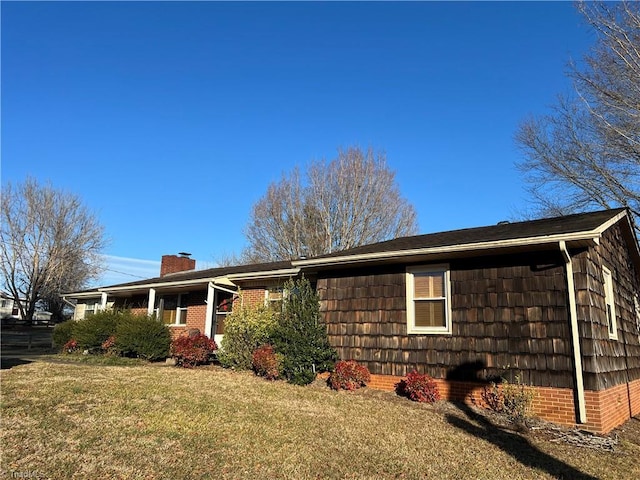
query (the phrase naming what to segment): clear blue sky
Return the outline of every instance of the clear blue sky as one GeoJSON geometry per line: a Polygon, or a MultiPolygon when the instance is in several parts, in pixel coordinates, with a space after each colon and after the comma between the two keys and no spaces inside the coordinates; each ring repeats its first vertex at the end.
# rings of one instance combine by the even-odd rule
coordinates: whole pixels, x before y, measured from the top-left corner
{"type": "MultiPolygon", "coordinates": [[[[546,113],[558,94],[572,90],[565,73],[569,59],[581,60],[594,40],[571,2],[415,2],[403,3],[281,2],[1,2],[2,36],[2,182],[22,182],[28,175],[78,195],[102,222],[111,241],[106,251],[111,269],[145,277],[158,275],[160,255],[188,251],[201,264],[244,249],[244,231],[252,206],[283,173],[314,160],[334,157],[338,148],[354,145],[384,150],[404,196],[417,208],[421,233],[493,224],[526,209],[527,196],[515,163],[521,158],[513,139],[518,124],[529,115],[546,113]]],[[[135,280],[111,271],[99,281],[106,284],[135,280]]]]}

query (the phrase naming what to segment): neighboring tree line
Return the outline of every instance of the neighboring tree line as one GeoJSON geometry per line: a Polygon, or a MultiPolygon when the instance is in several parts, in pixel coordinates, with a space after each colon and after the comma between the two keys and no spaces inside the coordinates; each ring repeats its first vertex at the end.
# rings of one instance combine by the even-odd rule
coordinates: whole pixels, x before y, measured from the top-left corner
{"type": "Polygon", "coordinates": [[[254,206],[245,233],[249,245],[242,258],[247,263],[264,262],[317,256],[367,244],[417,233],[417,215],[413,206],[401,196],[394,172],[387,165],[385,155],[369,149],[365,151],[356,147],[339,150],[337,157],[331,161],[321,160],[310,164],[303,179],[298,168],[269,186],[266,193],[254,206]]]}
{"type": "Polygon", "coordinates": [[[576,6],[597,37],[591,53],[584,58],[584,68],[572,62],[569,66],[569,77],[573,80],[574,92],[572,96],[561,96],[550,114],[525,120],[517,131],[516,140],[525,155],[520,167],[529,183],[531,193],[543,216],[600,208],[627,207],[635,217],[637,233],[640,216],[640,2],[623,1],[614,3],[592,2],[579,2],[576,6]]]}
{"type": "Polygon", "coordinates": [[[95,216],[85,207],[77,196],[54,188],[49,185],[42,185],[33,179],[28,179],[20,185],[7,184],[3,187],[0,209],[0,270],[4,288],[12,296],[23,319],[32,320],[38,305],[52,313],[52,319],[62,320],[64,305],[61,293],[80,289],[101,272],[101,253],[105,245],[104,229],[95,216]]]}

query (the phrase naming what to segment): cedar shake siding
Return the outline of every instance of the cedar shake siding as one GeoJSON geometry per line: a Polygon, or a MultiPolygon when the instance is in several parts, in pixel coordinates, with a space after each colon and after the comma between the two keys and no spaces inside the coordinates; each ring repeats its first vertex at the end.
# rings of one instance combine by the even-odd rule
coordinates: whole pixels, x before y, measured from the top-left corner
{"type": "Polygon", "coordinates": [[[624,242],[623,233],[619,225],[614,225],[603,234],[600,244],[578,255],[574,260],[575,277],[577,293],[578,317],[582,342],[583,365],[585,388],[589,390],[603,390],[618,385],[640,379],[640,333],[634,306],[634,295],[640,292],[640,275],[636,270],[624,242]],[[615,286],[614,291],[617,325],[617,339],[611,339],[608,330],[602,269],[603,265],[611,270],[615,286]]]}
{"type": "Polygon", "coordinates": [[[505,375],[507,371],[521,371],[523,383],[541,386],[572,388],[573,384],[565,273],[559,252],[549,252],[541,254],[511,255],[501,257],[484,257],[450,262],[452,326],[452,334],[407,334],[405,265],[332,274],[324,273],[318,278],[318,291],[330,341],[342,359],[354,359],[366,365],[373,374],[404,376],[415,368],[436,378],[469,381],[491,379],[505,375]]]}

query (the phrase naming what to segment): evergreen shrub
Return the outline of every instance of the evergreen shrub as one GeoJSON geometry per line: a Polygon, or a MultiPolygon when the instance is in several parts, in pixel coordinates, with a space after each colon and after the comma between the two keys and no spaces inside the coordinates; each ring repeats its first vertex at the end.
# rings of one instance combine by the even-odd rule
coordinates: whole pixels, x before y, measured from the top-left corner
{"type": "Polygon", "coordinates": [[[277,323],[277,313],[263,305],[255,306],[244,306],[241,301],[236,303],[232,312],[226,317],[224,334],[221,344],[221,349],[218,353],[218,359],[223,367],[248,370],[252,368],[253,352],[263,345],[268,344],[273,331],[277,323]]]}
{"type": "Polygon", "coordinates": [[[55,325],[52,334],[52,339],[54,346],[58,349],[62,350],[65,345],[73,338],[73,331],[74,327],[77,322],[74,320],[69,320],[55,325]]]}
{"type": "Polygon", "coordinates": [[[282,313],[274,330],[271,340],[276,352],[283,356],[281,368],[281,373],[291,384],[304,385],[311,383],[315,378],[317,373],[331,370],[337,358],[337,352],[329,345],[326,329],[320,318],[319,300],[316,292],[312,287],[308,279],[304,278],[289,281],[284,285],[285,296],[282,313]]]}
{"type": "Polygon", "coordinates": [[[152,361],[162,360],[168,356],[171,343],[171,334],[169,328],[158,320],[155,316],[133,314],[129,311],[119,312],[115,334],[107,338],[101,346],[103,351],[110,351],[128,357],[140,358],[152,361]]]}

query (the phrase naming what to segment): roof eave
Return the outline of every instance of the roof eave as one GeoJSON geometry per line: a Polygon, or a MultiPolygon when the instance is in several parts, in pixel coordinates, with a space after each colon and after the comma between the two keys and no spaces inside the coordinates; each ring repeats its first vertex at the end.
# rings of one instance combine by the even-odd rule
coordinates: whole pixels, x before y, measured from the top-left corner
{"type": "Polygon", "coordinates": [[[494,241],[423,248],[371,253],[365,254],[340,256],[316,259],[300,260],[292,262],[293,265],[301,268],[310,267],[321,267],[397,260],[414,257],[441,257],[448,254],[455,255],[467,252],[476,252],[529,247],[534,246],[555,245],[564,240],[567,244],[598,244],[600,234],[596,231],[589,232],[580,232],[569,234],[564,234],[494,241]]]}

